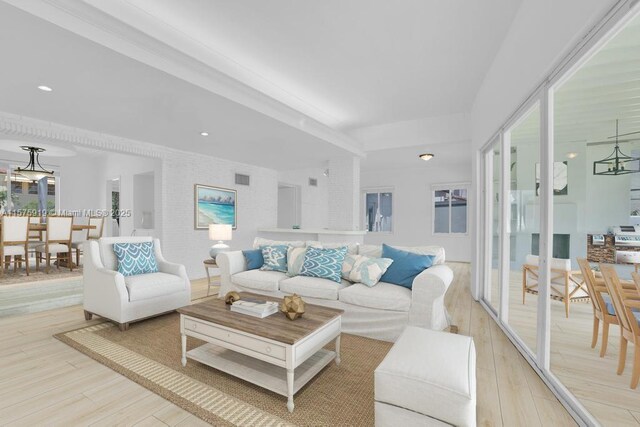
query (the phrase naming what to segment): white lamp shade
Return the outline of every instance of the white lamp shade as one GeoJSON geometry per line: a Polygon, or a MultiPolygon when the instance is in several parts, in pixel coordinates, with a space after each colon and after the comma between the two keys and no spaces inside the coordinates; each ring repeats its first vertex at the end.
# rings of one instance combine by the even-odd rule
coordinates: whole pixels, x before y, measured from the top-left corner
{"type": "Polygon", "coordinates": [[[209,239],[216,241],[227,241],[232,240],[232,225],[228,224],[209,224],[209,239]]]}

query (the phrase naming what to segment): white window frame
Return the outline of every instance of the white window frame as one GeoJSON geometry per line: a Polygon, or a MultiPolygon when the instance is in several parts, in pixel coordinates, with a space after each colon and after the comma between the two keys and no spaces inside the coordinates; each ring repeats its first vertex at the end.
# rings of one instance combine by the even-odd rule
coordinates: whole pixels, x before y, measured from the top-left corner
{"type": "Polygon", "coordinates": [[[470,193],[471,183],[467,182],[462,182],[458,183],[453,183],[433,184],[431,187],[431,214],[432,236],[457,236],[464,237],[469,235],[469,231],[470,193]],[[436,232],[435,227],[435,192],[447,190],[451,193],[452,190],[459,190],[463,189],[467,191],[467,203],[466,226],[466,232],[462,233],[456,232],[451,232],[451,217],[452,213],[451,204],[451,198],[449,201],[450,205],[449,212],[449,232],[436,232]]]}
{"type": "Polygon", "coordinates": [[[367,231],[367,233],[392,235],[395,231],[395,221],[396,205],[395,188],[391,186],[383,186],[381,187],[375,187],[363,188],[361,189],[362,213],[361,217],[362,219],[362,223],[361,228],[367,231]],[[391,231],[368,231],[367,216],[366,195],[372,193],[391,193],[392,197],[391,231]]]}

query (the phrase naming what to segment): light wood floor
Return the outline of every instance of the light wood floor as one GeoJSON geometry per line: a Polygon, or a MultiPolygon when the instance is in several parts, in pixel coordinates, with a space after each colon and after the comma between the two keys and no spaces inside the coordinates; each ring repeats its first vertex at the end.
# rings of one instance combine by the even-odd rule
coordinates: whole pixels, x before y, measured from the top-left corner
{"type": "MultiPolygon", "coordinates": [[[[47,425],[120,425],[197,426],[205,423],[167,401],[143,388],[53,338],[53,334],[86,325],[80,305],[38,313],[0,319],[0,425],[22,425],[26,426],[47,425]]],[[[481,306],[472,300],[469,291],[469,266],[465,264],[451,264],[457,277],[445,299],[454,321],[461,333],[473,336],[477,348],[478,426],[559,426],[576,424],[481,306]]],[[[193,281],[194,297],[206,295],[206,281],[193,281]]]]}
{"type": "MultiPolygon", "coordinates": [[[[616,375],[620,335],[618,326],[611,326],[607,352],[604,358],[599,357],[602,332],[601,326],[598,343],[595,349],[590,348],[592,333],[593,311],[590,303],[571,303],[569,319],[565,316],[563,303],[551,300],[551,370],[562,382],[599,421],[604,426],[640,426],[640,387],[635,390],[629,389],[634,347],[629,345],[626,368],[621,376],[616,375]]],[[[524,306],[522,303],[521,272],[515,270],[511,275],[509,294],[509,322],[515,331],[531,349],[535,349],[537,296],[527,293],[524,306]]]]}

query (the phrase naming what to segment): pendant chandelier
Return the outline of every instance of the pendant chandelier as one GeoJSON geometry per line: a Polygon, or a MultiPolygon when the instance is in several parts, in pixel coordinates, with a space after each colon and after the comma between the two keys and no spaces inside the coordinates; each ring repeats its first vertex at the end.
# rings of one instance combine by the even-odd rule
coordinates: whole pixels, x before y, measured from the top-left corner
{"type": "Polygon", "coordinates": [[[29,152],[29,162],[25,168],[21,168],[19,167],[15,169],[16,173],[32,181],[38,181],[43,178],[53,177],[54,171],[48,171],[42,167],[39,161],[39,153],[46,151],[45,149],[31,146],[21,146],[22,149],[29,152]]]}
{"type": "MultiPolygon", "coordinates": [[[[607,157],[601,160],[595,161],[593,164],[593,175],[608,175],[612,176],[636,173],[640,172],[640,157],[632,157],[625,154],[620,150],[619,143],[618,120],[616,120],[616,125],[615,146],[613,152],[607,157]]],[[[633,132],[632,135],[638,132],[633,132]]]]}

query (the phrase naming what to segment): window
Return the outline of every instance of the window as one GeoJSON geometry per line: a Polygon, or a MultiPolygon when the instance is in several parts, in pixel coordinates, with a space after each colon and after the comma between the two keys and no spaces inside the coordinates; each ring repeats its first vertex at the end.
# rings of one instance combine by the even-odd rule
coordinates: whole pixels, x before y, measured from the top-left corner
{"type": "Polygon", "coordinates": [[[378,189],[374,190],[368,190],[364,192],[365,220],[365,227],[368,232],[392,232],[393,228],[393,195],[390,189],[378,189]]]}
{"type": "Polygon", "coordinates": [[[12,178],[11,187],[11,193],[14,194],[21,194],[23,193],[23,189],[22,182],[20,181],[14,180],[14,178],[12,178]]]}
{"type": "Polygon", "coordinates": [[[468,190],[466,185],[439,185],[433,188],[433,230],[434,234],[467,234],[468,208],[467,209],[468,190]]]}
{"type": "Polygon", "coordinates": [[[29,182],[28,185],[28,194],[33,194],[37,195],[38,193],[38,186],[37,182],[29,182]]]}

